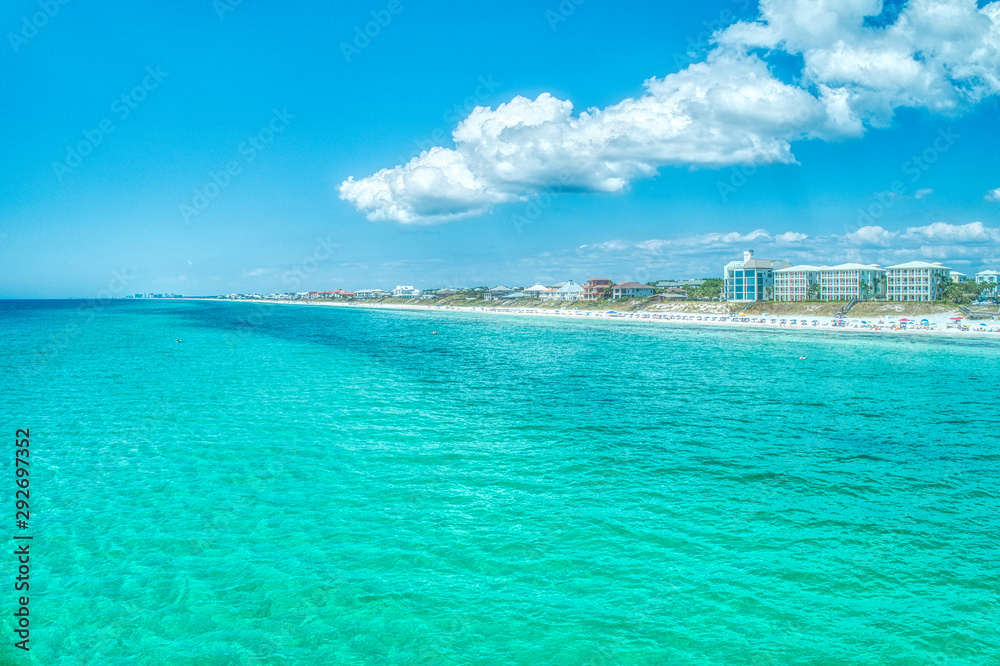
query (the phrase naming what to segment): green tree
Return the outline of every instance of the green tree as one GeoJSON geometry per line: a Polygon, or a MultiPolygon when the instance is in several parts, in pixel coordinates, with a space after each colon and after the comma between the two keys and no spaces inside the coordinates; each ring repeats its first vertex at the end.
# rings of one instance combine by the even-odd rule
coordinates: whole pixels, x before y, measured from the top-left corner
{"type": "Polygon", "coordinates": [[[969,281],[958,283],[948,283],[944,284],[941,292],[941,300],[961,305],[965,305],[978,298],[984,289],[986,287],[991,285],[979,284],[969,281]]]}
{"type": "Polygon", "coordinates": [[[723,280],[716,278],[706,278],[702,284],[696,287],[690,286],[684,288],[689,300],[707,300],[720,298],[723,288],[723,280]]]}

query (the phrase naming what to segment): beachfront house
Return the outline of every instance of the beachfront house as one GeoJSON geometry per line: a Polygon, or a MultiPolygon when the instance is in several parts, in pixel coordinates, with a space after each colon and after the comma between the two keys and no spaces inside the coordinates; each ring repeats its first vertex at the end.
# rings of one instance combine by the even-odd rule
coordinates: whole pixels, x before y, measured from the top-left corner
{"type": "Polygon", "coordinates": [[[380,289],[361,289],[355,291],[355,299],[375,299],[382,298],[386,293],[380,289]]]}
{"type": "Polygon", "coordinates": [[[528,298],[539,299],[545,299],[545,295],[555,290],[544,285],[536,284],[523,290],[523,292],[528,298]]]}
{"type": "Polygon", "coordinates": [[[651,286],[632,281],[628,281],[612,286],[612,300],[618,300],[624,298],[644,298],[653,296],[655,292],[655,288],[651,286]]]}
{"type": "Polygon", "coordinates": [[[724,299],[731,301],[745,301],[772,300],[774,296],[774,271],[790,267],[791,263],[780,260],[759,259],[754,257],[753,250],[749,250],[744,253],[743,261],[732,261],[725,266],[724,273],[724,299]]]}
{"type": "Polygon", "coordinates": [[[583,295],[583,287],[570,280],[557,287],[554,291],[546,295],[548,300],[573,301],[581,300],[583,295]]]}
{"type": "Polygon", "coordinates": [[[404,286],[400,285],[395,287],[391,292],[391,296],[394,298],[414,298],[420,295],[420,290],[416,289],[412,286],[404,286]]]}
{"type": "Polygon", "coordinates": [[[855,300],[863,301],[876,300],[885,300],[886,296],[887,271],[875,265],[865,265],[854,263],[847,263],[831,267],[823,267],[819,274],[819,298],[824,301],[855,300]]]}
{"type": "Polygon", "coordinates": [[[581,300],[588,301],[593,301],[600,300],[604,291],[611,288],[614,284],[610,279],[602,278],[592,278],[584,282],[581,300]]]}
{"type": "Polygon", "coordinates": [[[820,273],[824,268],[811,265],[798,265],[773,271],[774,287],[774,300],[787,302],[794,301],[818,300],[820,289],[820,273]]]}
{"type": "Polygon", "coordinates": [[[969,277],[965,274],[957,271],[951,271],[950,277],[954,283],[960,283],[968,281],[969,277]]]}
{"type": "Polygon", "coordinates": [[[944,288],[950,281],[950,269],[939,263],[932,263],[920,261],[915,261],[888,267],[887,272],[887,297],[889,301],[931,301],[940,299],[944,288]]]}
{"type": "Polygon", "coordinates": [[[511,293],[512,289],[501,285],[491,289],[484,294],[484,301],[493,301],[498,300],[511,293]]]}

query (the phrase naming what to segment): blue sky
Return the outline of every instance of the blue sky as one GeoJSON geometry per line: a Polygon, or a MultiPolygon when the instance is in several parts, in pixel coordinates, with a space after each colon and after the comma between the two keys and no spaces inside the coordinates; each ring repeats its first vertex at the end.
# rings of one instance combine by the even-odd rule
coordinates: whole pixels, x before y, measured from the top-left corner
{"type": "Polygon", "coordinates": [[[995,6],[958,1],[912,2],[862,22],[882,7],[872,0],[814,1],[806,24],[797,0],[752,3],[528,2],[388,2],[300,3],[279,7],[250,2],[180,2],[169,6],[13,0],[0,9],[0,117],[6,133],[0,165],[0,297],[66,297],[153,291],[193,294],[375,287],[527,284],[604,276],[619,280],[712,276],[745,248],[798,263],[940,261],[965,272],[1000,267],[1000,185],[997,119],[998,25],[995,6]],[[384,23],[367,42],[355,35],[378,17],[384,23]],[[465,133],[457,144],[451,135],[462,121],[465,133]]]}

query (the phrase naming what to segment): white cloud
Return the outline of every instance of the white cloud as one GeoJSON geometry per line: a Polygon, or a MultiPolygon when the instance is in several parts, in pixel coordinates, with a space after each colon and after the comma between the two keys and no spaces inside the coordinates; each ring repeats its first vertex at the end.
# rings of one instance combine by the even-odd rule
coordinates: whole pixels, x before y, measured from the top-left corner
{"type": "Polygon", "coordinates": [[[435,147],[404,164],[340,184],[340,196],[372,220],[391,220],[407,224],[433,224],[489,212],[495,205],[557,191],[618,192],[637,179],[654,176],[658,168],[667,165],[714,167],[737,164],[795,163],[791,142],[807,139],[828,140],[862,135],[866,127],[888,125],[898,107],[916,107],[953,115],[1000,91],[1000,0],[978,10],[975,0],[910,0],[893,24],[885,28],[865,27],[864,17],[880,13],[880,0],[761,0],[759,18],[752,22],[739,22],[716,34],[717,44],[705,61],[664,77],[646,80],[643,94],[602,109],[594,108],[575,114],[572,103],[544,93],[533,100],[519,96],[495,109],[478,107],[453,131],[454,148],[435,147]],[[779,80],[754,49],[802,56],[801,84],[792,85],[779,80]]]}
{"type": "Polygon", "coordinates": [[[437,147],[423,153],[405,165],[381,170],[372,176],[356,182],[352,177],[340,185],[341,198],[350,201],[358,210],[366,212],[370,221],[393,220],[404,223],[435,223],[487,212],[492,205],[515,198],[498,193],[489,183],[469,169],[463,154],[452,150],[437,147]]]}
{"type": "Polygon", "coordinates": [[[843,93],[854,118],[875,126],[889,123],[897,107],[917,107],[939,112],[956,112],[1000,91],[1000,3],[994,2],[979,9],[975,0],[911,0],[900,12],[896,21],[885,28],[866,28],[865,17],[879,14],[883,4],[877,0],[761,0],[759,19],[753,22],[739,22],[719,34],[719,43],[733,48],[762,47],[802,56],[804,63],[804,83],[829,87],[843,93]]]}
{"type": "Polygon", "coordinates": [[[934,189],[926,188],[917,189],[914,195],[916,199],[923,199],[933,194],[934,189]]]}
{"type": "Polygon", "coordinates": [[[775,236],[775,241],[781,244],[787,244],[798,243],[809,238],[807,234],[796,232],[786,232],[775,236]]]}
{"type": "Polygon", "coordinates": [[[701,245],[721,245],[742,244],[771,239],[766,231],[759,229],[746,234],[741,234],[737,232],[731,232],[724,234],[716,234],[712,233],[699,235],[695,237],[701,245]]]}
{"type": "Polygon", "coordinates": [[[938,222],[925,226],[908,228],[904,237],[915,239],[923,242],[946,243],[1000,243],[1000,228],[990,228],[977,221],[969,224],[960,225],[938,222]]]}
{"type": "Polygon", "coordinates": [[[986,201],[995,202],[1000,202],[1000,188],[988,191],[984,198],[986,201]]]}
{"type": "Polygon", "coordinates": [[[857,246],[879,246],[886,247],[892,244],[898,234],[887,230],[880,226],[866,226],[860,228],[855,231],[839,237],[846,244],[857,246]]]}
{"type": "Polygon", "coordinates": [[[741,257],[744,250],[753,248],[757,257],[786,260],[793,264],[833,265],[848,262],[887,266],[914,260],[940,261],[956,269],[966,271],[995,265],[1000,234],[1000,227],[988,227],[979,222],[960,225],[940,222],[896,231],[877,226],[868,226],[843,235],[815,236],[793,231],[773,235],[764,230],[748,232],[712,232],[638,241],[614,240],[581,246],[571,255],[536,257],[535,267],[549,267],[554,275],[564,273],[625,275],[646,280],[669,275],[719,275],[724,264],[741,257]]]}

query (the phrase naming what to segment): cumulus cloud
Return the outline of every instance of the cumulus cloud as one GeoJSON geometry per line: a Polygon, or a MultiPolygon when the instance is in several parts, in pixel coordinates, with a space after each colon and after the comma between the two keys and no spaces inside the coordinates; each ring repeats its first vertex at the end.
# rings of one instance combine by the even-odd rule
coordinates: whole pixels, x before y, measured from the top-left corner
{"type": "Polygon", "coordinates": [[[1000,243],[1000,229],[987,227],[979,221],[963,225],[956,225],[940,222],[920,227],[909,227],[905,234],[905,238],[938,243],[1000,243]]]}
{"type": "Polygon", "coordinates": [[[786,232],[775,236],[775,241],[781,244],[787,244],[798,243],[809,238],[807,234],[796,232],[786,232]]]}
{"type": "Polygon", "coordinates": [[[898,234],[887,230],[880,226],[864,226],[852,232],[839,237],[843,242],[851,245],[860,246],[881,246],[885,247],[890,246],[898,234]]]}
{"type": "Polygon", "coordinates": [[[647,280],[660,275],[675,275],[682,272],[694,275],[718,275],[726,262],[742,257],[743,250],[754,249],[757,257],[786,260],[793,264],[833,265],[850,262],[887,266],[914,260],[940,261],[958,270],[977,270],[977,266],[994,266],[997,259],[996,249],[1000,238],[1000,228],[986,226],[979,222],[956,224],[938,223],[896,231],[872,225],[843,235],[814,236],[794,231],[772,234],[762,229],[749,232],[709,232],[638,241],[616,240],[580,246],[569,256],[548,256],[537,260],[537,266],[561,266],[563,270],[591,273],[603,271],[610,275],[620,273],[647,280]]]}
{"type": "Polygon", "coordinates": [[[741,234],[737,232],[731,232],[723,234],[711,233],[695,236],[699,243],[703,245],[719,245],[742,244],[755,242],[761,240],[771,240],[771,237],[763,229],[759,229],[746,234],[741,234]]]}
{"type": "Polygon", "coordinates": [[[528,199],[547,192],[620,192],[637,178],[651,177],[663,166],[717,167],[736,164],[795,163],[791,143],[809,139],[829,140],[862,135],[866,128],[887,125],[899,107],[921,108],[953,115],[1000,91],[1000,1],[978,8],[975,0],[911,0],[887,27],[868,26],[865,19],[881,12],[880,0],[762,0],[757,20],[737,23],[716,34],[716,45],[704,61],[670,75],[646,80],[642,94],[602,109],[594,108],[575,113],[572,103],[544,93],[533,100],[519,96],[494,108],[478,107],[453,131],[454,148],[438,147],[425,151],[407,163],[340,184],[340,196],[372,220],[390,220],[408,224],[433,224],[486,213],[498,204],[528,199]],[[767,59],[782,53],[800,58],[804,66],[793,84],[776,77],[767,59]]]}
{"type": "Polygon", "coordinates": [[[881,13],[883,3],[878,0],[761,0],[759,18],[753,22],[740,22],[724,30],[718,37],[719,44],[733,48],[768,48],[803,57],[803,84],[836,90],[844,96],[845,107],[856,121],[875,126],[887,124],[898,107],[924,108],[938,112],[956,112],[1000,92],[1000,3],[994,2],[979,9],[975,0],[910,0],[893,23],[885,27],[866,27],[866,18],[881,13]]]}
{"type": "Polygon", "coordinates": [[[984,197],[986,201],[995,202],[1000,202],[1000,188],[998,188],[988,192],[984,197]]]}

